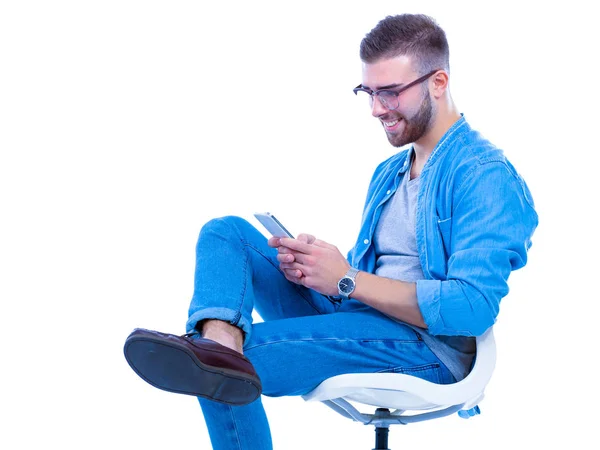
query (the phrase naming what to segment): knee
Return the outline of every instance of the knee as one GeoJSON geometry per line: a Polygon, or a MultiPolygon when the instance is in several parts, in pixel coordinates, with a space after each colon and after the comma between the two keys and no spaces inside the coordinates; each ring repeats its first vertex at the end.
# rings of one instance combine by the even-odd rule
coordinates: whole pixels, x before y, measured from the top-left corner
{"type": "Polygon", "coordinates": [[[227,240],[234,237],[240,238],[243,240],[248,239],[253,235],[259,233],[257,229],[245,219],[238,216],[229,215],[213,219],[205,223],[200,232],[200,237],[207,234],[216,235],[227,240]]]}

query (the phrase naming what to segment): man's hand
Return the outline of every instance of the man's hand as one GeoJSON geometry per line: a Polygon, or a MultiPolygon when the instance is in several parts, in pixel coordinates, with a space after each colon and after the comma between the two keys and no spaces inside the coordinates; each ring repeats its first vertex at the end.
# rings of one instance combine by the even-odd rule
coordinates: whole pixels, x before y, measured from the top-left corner
{"type": "Polygon", "coordinates": [[[279,250],[277,258],[280,263],[280,267],[288,280],[315,290],[325,295],[338,295],[337,283],[350,267],[346,259],[336,247],[307,234],[300,234],[297,239],[285,238],[273,238],[269,239],[268,245],[279,250]]]}
{"type": "MultiPolygon", "coordinates": [[[[277,258],[280,263],[280,268],[284,273],[287,279],[297,284],[302,284],[300,281],[304,274],[298,269],[286,268],[281,265],[284,263],[291,263],[295,262],[295,258],[288,248],[282,246],[280,242],[281,238],[277,237],[273,237],[268,240],[268,244],[270,247],[277,248],[279,253],[277,258]]],[[[301,234],[297,236],[297,240],[311,245],[316,239],[314,236],[307,234],[301,234]]]]}

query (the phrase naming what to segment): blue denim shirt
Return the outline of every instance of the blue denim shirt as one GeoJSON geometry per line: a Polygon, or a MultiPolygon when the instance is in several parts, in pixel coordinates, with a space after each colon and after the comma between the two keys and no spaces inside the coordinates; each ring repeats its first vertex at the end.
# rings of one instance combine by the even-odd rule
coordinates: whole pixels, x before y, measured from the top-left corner
{"type": "MultiPolygon", "coordinates": [[[[528,186],[501,151],[471,128],[462,116],[444,135],[433,150],[420,175],[421,179],[417,200],[416,225],[416,241],[425,279],[417,281],[418,304],[430,335],[463,336],[479,336],[495,323],[501,299],[509,292],[507,281],[511,272],[525,266],[533,233],[539,221],[528,186]]],[[[375,273],[376,261],[373,237],[383,204],[393,196],[409,165],[411,149],[400,152],[380,164],[375,171],[369,186],[359,235],[355,245],[348,254],[349,263],[360,270],[375,273]]]]}

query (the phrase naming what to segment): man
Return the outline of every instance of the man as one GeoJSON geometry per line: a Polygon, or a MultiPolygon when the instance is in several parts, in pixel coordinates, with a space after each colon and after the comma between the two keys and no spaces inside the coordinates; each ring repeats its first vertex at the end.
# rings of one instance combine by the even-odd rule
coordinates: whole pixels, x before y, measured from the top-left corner
{"type": "Polygon", "coordinates": [[[332,375],[361,372],[398,372],[411,374],[438,383],[453,383],[467,376],[474,358],[474,339],[495,323],[501,299],[508,293],[507,280],[511,271],[524,267],[538,218],[527,186],[501,152],[470,127],[453,102],[449,90],[449,50],[444,31],[430,18],[422,15],[402,15],[384,18],[363,40],[359,51],[363,64],[362,82],[353,92],[370,100],[373,117],[379,119],[391,144],[396,147],[413,144],[377,166],[368,189],[362,224],[355,246],[345,258],[336,247],[307,234],[292,238],[266,238],[242,218],[226,217],[209,221],[202,229],[198,240],[194,293],[189,310],[188,334],[181,337],[138,328],[126,340],[124,352],[130,366],[145,380],[160,389],[199,397],[214,449],[271,449],[270,430],[259,395],[282,396],[306,394],[332,375]],[[265,322],[252,324],[252,310],[257,311],[265,322]]]}

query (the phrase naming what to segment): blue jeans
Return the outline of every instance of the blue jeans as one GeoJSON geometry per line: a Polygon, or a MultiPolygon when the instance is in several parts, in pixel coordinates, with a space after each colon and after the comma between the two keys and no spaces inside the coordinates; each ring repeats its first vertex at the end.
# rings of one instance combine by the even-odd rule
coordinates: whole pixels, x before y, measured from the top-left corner
{"type": "MultiPolygon", "coordinates": [[[[309,392],[327,378],[344,373],[394,372],[411,374],[437,383],[446,384],[456,381],[448,370],[423,342],[419,334],[409,327],[357,301],[349,300],[339,305],[317,292],[289,282],[280,270],[276,250],[267,246],[267,239],[245,219],[229,216],[210,221],[201,230],[196,249],[197,256],[193,299],[190,304],[187,331],[192,332],[200,321],[206,319],[220,319],[240,327],[245,334],[244,353],[253,364],[262,382],[263,394],[271,397],[301,395],[309,392]],[[252,309],[257,311],[264,322],[252,324],[252,309]]],[[[272,449],[271,435],[267,418],[260,398],[246,406],[231,406],[199,398],[214,450],[245,450],[272,449]]]]}

